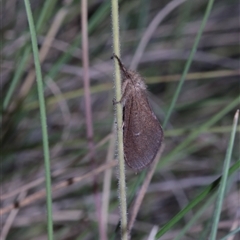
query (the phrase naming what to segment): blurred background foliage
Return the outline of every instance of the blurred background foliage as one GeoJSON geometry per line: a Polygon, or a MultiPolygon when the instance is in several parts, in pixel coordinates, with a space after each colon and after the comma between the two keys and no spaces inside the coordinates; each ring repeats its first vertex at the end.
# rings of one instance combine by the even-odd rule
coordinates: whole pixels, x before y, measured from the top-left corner
{"type": "MultiPolygon", "coordinates": [[[[143,202],[132,233],[132,239],[146,239],[154,225],[160,227],[167,222],[176,214],[207,185],[214,181],[221,172],[230,135],[233,117],[237,107],[237,103],[217,122],[200,133],[183,149],[171,155],[168,155],[191,134],[239,97],[240,90],[239,65],[240,49],[239,0],[216,0],[214,5],[175,108],[165,131],[165,150],[163,155],[167,160],[166,164],[156,171],[143,202]]],[[[53,185],[71,177],[80,176],[105,163],[109,147],[110,135],[114,121],[114,112],[112,101],[114,95],[112,51],[112,34],[110,1],[92,0],[88,1],[90,77],[91,83],[91,96],[94,132],[94,142],[97,146],[94,163],[89,159],[85,117],[81,42],[80,1],[69,0],[61,1],[48,1],[36,0],[30,2],[37,30],[37,37],[42,59],[41,64],[44,82],[51,161],[52,179],[53,185]]],[[[38,98],[27,17],[23,1],[9,0],[1,3],[1,126],[1,208],[27,196],[44,189],[44,167],[38,98]]],[[[144,77],[148,86],[150,102],[159,120],[163,122],[197,34],[206,8],[207,0],[193,0],[180,5],[165,18],[151,37],[137,67],[137,71],[144,77]]],[[[98,229],[100,224],[97,219],[95,199],[102,196],[104,175],[102,171],[97,177],[97,184],[92,177],[53,193],[53,214],[55,239],[100,239],[98,229]]],[[[171,1],[121,0],[119,10],[120,20],[121,54],[122,61],[128,68],[140,41],[152,20],[171,1]]],[[[6,239],[34,239],[39,240],[46,239],[46,221],[45,196],[19,209],[12,223],[6,239]]],[[[230,180],[222,211],[218,234],[219,239],[228,233],[239,216],[239,177],[236,173],[230,180]]],[[[108,214],[108,238],[112,238],[119,219],[117,189],[117,172],[114,168],[111,180],[110,203],[108,214]]],[[[203,235],[212,218],[213,206],[210,206],[201,216],[182,239],[206,239],[203,235]]],[[[198,210],[194,208],[160,239],[173,239],[198,210]]],[[[127,178],[128,194],[130,194],[138,176],[127,168],[127,178]]],[[[239,161],[239,125],[233,153],[232,162],[239,161]]],[[[6,225],[8,213],[1,216],[1,226],[6,225]]]]}

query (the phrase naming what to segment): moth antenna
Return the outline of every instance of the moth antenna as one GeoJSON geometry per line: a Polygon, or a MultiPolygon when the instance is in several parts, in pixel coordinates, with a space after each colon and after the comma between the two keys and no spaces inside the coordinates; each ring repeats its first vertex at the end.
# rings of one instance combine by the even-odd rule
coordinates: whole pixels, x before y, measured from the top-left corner
{"type": "Polygon", "coordinates": [[[116,54],[112,54],[114,55],[110,58],[113,59],[115,57],[117,60],[120,68],[124,74],[127,78],[130,78],[130,76],[127,70],[123,64],[122,63],[118,56],[116,54]]]}

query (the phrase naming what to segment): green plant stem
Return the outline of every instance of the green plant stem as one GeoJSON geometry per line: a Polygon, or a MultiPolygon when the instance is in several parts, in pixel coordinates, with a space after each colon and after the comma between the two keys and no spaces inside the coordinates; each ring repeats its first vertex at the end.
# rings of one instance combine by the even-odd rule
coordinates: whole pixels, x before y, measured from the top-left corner
{"type": "Polygon", "coordinates": [[[44,155],[45,167],[45,178],[46,184],[47,206],[47,211],[48,233],[48,239],[51,240],[53,239],[53,232],[52,211],[52,205],[51,188],[51,184],[50,161],[49,151],[48,138],[47,126],[46,117],[46,112],[45,107],[44,92],[43,87],[41,70],[38,51],[37,44],[36,33],[35,29],[31,10],[29,2],[29,0],[24,0],[28,19],[31,37],[32,46],[33,50],[34,60],[36,70],[37,84],[40,109],[41,123],[42,130],[43,146],[44,155]]]}
{"type": "Polygon", "coordinates": [[[230,140],[226,155],[223,167],[223,173],[222,178],[220,183],[219,192],[218,198],[217,198],[215,210],[213,219],[213,223],[211,232],[209,240],[214,240],[216,239],[218,226],[219,221],[222,207],[224,196],[226,189],[227,185],[228,171],[230,165],[232,153],[236,131],[239,115],[239,110],[237,110],[236,115],[235,113],[232,131],[230,140]]]}
{"type": "MultiPolygon", "coordinates": [[[[128,238],[127,221],[127,214],[126,193],[125,170],[125,166],[123,150],[123,142],[122,119],[122,108],[121,104],[116,104],[116,110],[117,108],[116,115],[117,119],[118,145],[118,150],[119,172],[119,196],[120,200],[121,222],[121,235],[123,240],[127,240],[128,238]]],[[[111,1],[112,11],[112,19],[113,35],[113,39],[114,53],[119,57],[120,57],[120,53],[119,30],[119,19],[118,6],[118,2],[117,0],[113,0],[111,1]]],[[[115,60],[115,83],[116,99],[118,102],[120,98],[121,100],[121,79],[120,70],[117,62],[115,60]]]]}
{"type": "Polygon", "coordinates": [[[172,113],[181,90],[185,79],[187,74],[189,70],[195,53],[201,37],[205,26],[208,18],[210,14],[214,1],[215,0],[209,0],[208,3],[206,11],[197,35],[193,46],[189,56],[179,83],[176,91],[173,97],[173,99],[170,106],[163,124],[163,128],[165,128],[169,120],[172,113]]]}

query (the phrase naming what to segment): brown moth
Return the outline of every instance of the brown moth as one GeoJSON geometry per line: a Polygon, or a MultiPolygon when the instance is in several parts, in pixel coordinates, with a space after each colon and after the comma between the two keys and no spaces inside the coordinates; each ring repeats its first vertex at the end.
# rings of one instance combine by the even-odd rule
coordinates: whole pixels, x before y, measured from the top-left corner
{"type": "Polygon", "coordinates": [[[113,102],[116,103],[121,103],[123,107],[123,133],[124,153],[124,157],[127,164],[132,169],[137,172],[140,171],[152,163],[162,143],[163,139],[163,131],[161,126],[156,116],[152,110],[149,104],[147,96],[147,91],[146,86],[142,77],[136,72],[126,69],[119,58],[114,54],[112,58],[116,58],[120,67],[123,76],[122,85],[122,96],[119,102],[113,102]]]}

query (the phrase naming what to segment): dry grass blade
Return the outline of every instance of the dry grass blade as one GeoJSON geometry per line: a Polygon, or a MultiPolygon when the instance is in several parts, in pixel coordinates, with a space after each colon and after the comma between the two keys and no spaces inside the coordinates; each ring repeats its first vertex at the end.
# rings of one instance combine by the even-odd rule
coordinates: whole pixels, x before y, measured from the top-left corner
{"type": "Polygon", "coordinates": [[[163,144],[160,149],[153,162],[150,166],[147,173],[143,183],[134,202],[133,206],[130,212],[130,217],[128,227],[130,233],[133,226],[137,215],[145,195],[154,173],[159,160],[160,159],[164,148],[164,144],[163,144]]]}
{"type": "MultiPolygon", "coordinates": [[[[74,184],[83,180],[87,178],[91,178],[94,177],[100,173],[104,171],[117,165],[117,163],[116,161],[112,161],[99,167],[80,177],[70,178],[67,180],[61,182],[52,187],[52,192],[54,192],[61,189],[69,186],[70,185],[74,184]]],[[[28,205],[35,202],[36,201],[45,197],[46,196],[46,192],[45,190],[41,190],[29,196],[22,201],[18,202],[15,202],[15,203],[0,209],[0,216],[10,211],[15,208],[20,208],[28,205]]]]}

